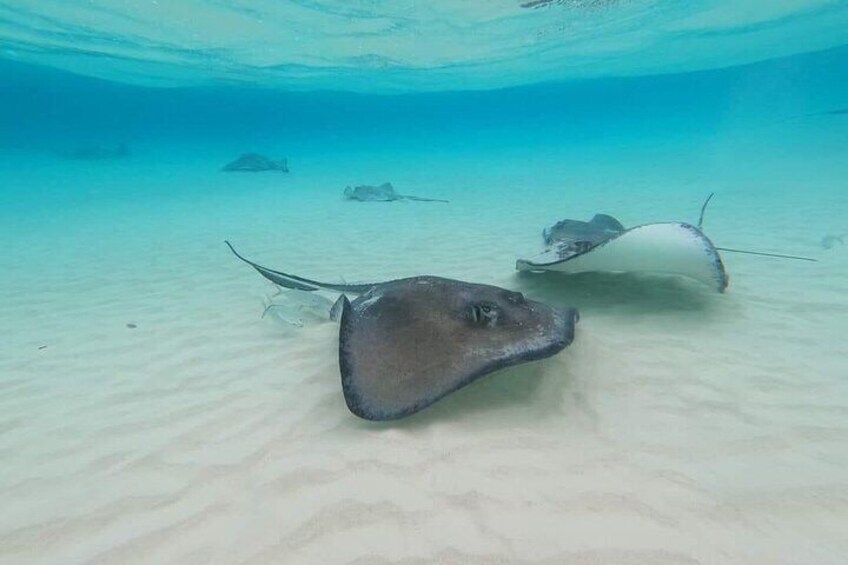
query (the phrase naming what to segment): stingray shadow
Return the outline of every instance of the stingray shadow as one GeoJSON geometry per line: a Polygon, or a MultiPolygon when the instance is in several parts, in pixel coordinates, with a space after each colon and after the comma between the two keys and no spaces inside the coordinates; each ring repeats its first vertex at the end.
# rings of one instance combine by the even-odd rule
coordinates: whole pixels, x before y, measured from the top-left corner
{"type": "Polygon", "coordinates": [[[629,273],[586,273],[574,274],[517,272],[515,276],[515,288],[532,298],[556,306],[576,306],[583,317],[598,314],[616,314],[632,316],[690,312],[708,315],[721,308],[723,295],[698,283],[681,277],[656,275],[645,275],[629,273]]]}

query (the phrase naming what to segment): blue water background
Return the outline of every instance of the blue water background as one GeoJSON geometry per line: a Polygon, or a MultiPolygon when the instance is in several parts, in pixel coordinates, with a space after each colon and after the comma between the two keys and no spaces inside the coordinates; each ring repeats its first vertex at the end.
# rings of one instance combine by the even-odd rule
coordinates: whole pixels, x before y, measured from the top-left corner
{"type": "Polygon", "coordinates": [[[358,151],[367,146],[441,150],[484,149],[541,145],[578,146],[585,143],[632,143],[665,137],[708,137],[730,129],[762,126],[811,113],[848,107],[848,47],[732,68],[675,75],[590,80],[483,91],[389,95],[373,95],[323,91],[291,93],[273,89],[243,87],[163,89],[129,86],[13,62],[0,62],[3,89],[0,93],[0,146],[5,154],[85,144],[185,142],[205,145],[228,141],[249,144],[244,149],[262,150],[262,144],[274,142],[296,151],[319,150],[331,144],[334,151],[358,151]]]}

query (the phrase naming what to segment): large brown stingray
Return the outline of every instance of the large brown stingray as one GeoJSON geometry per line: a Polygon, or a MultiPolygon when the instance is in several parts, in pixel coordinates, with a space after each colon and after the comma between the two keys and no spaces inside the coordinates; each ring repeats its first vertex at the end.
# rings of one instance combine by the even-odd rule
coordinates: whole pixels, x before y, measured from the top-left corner
{"type": "Polygon", "coordinates": [[[520,293],[489,285],[476,284],[432,276],[422,276],[365,285],[338,285],[323,283],[265,268],[242,257],[230,246],[234,253],[271,281],[283,287],[304,290],[326,289],[360,295],[351,301],[344,295],[340,298],[341,322],[339,337],[339,361],[343,392],[348,408],[356,415],[369,420],[393,420],[413,414],[477,379],[499,369],[552,356],[572,342],[578,314],[574,308],[555,309],[539,302],[528,300],[520,293]]]}

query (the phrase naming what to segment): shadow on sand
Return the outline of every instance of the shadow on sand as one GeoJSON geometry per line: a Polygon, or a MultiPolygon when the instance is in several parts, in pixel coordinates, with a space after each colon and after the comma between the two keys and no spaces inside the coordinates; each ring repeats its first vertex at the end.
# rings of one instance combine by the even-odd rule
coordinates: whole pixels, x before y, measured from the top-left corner
{"type": "Polygon", "coordinates": [[[701,318],[711,315],[721,310],[726,302],[725,295],[693,281],[681,277],[645,275],[626,273],[585,273],[569,275],[557,273],[534,273],[520,272],[515,275],[514,288],[524,293],[530,298],[556,306],[573,306],[579,309],[582,317],[611,314],[629,316],[695,313],[701,318]]]}

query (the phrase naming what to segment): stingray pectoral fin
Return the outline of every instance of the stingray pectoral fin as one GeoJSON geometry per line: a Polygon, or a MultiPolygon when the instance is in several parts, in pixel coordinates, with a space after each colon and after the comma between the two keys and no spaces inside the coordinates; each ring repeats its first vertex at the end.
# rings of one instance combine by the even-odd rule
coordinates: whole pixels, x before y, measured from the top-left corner
{"type": "Polygon", "coordinates": [[[330,320],[335,321],[340,321],[346,304],[350,304],[348,299],[343,293],[336,301],[331,308],[330,313],[329,311],[330,320]]]}

